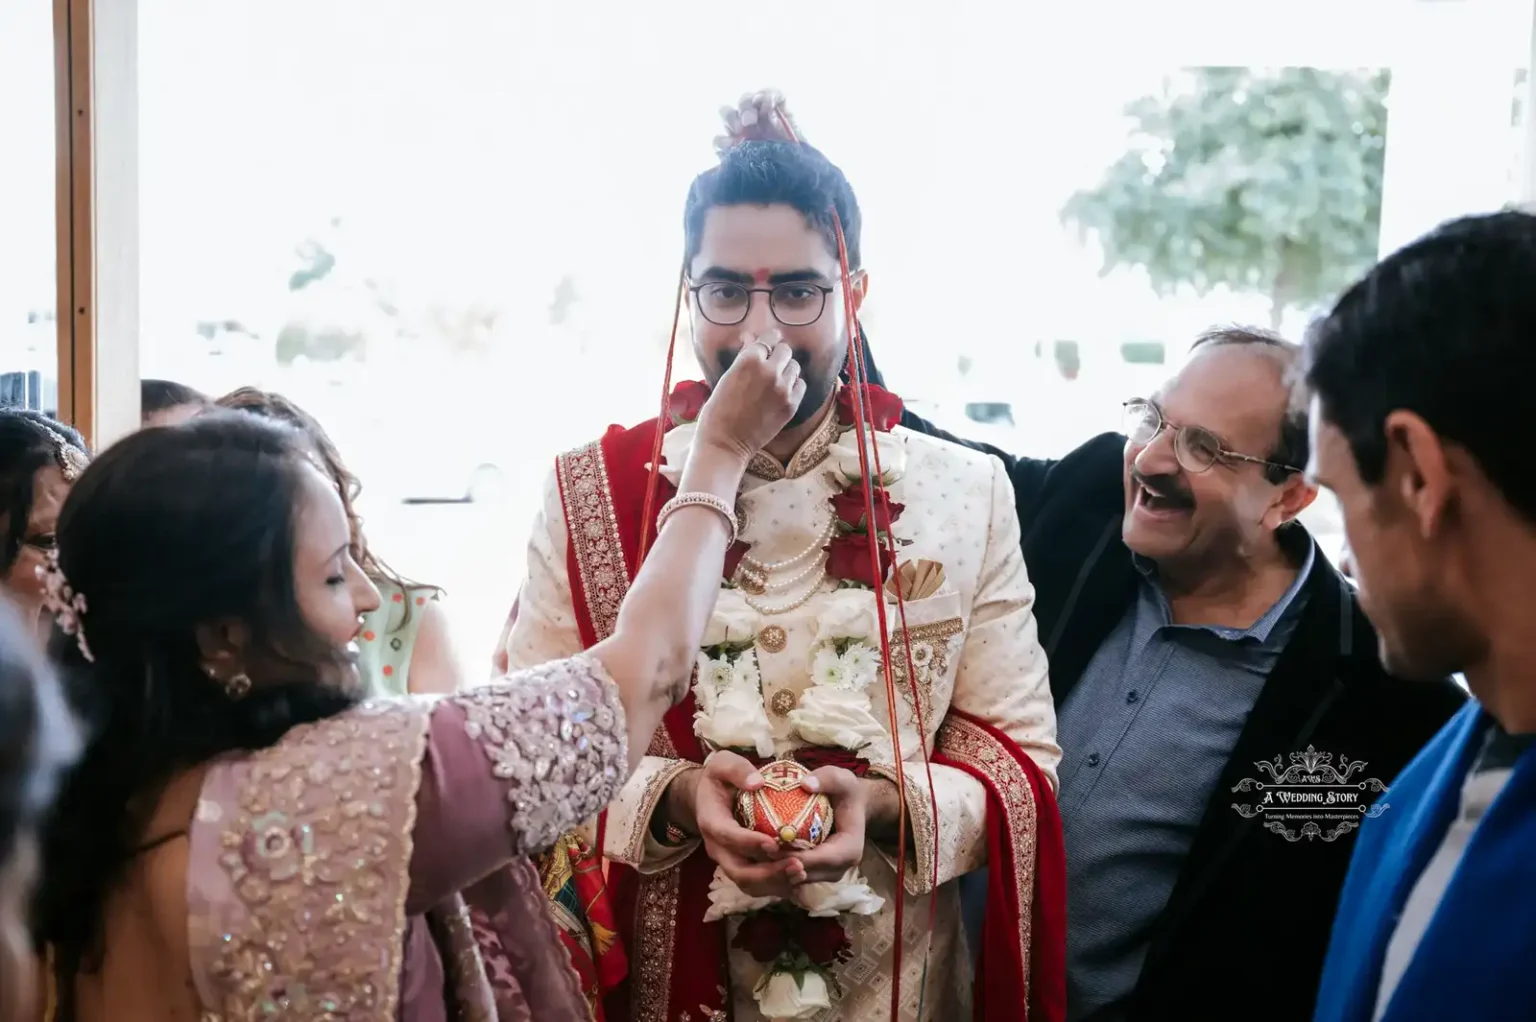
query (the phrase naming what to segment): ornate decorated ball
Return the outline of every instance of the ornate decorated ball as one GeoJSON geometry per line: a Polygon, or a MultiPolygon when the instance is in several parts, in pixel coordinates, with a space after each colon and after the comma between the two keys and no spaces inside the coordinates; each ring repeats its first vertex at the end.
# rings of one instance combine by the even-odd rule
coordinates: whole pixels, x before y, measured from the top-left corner
{"type": "Polygon", "coordinates": [[[783,846],[803,851],[820,845],[833,829],[833,809],[826,795],[805,791],[800,784],[811,771],[794,760],[775,760],[759,770],[765,783],[757,792],[740,792],[737,797],[736,817],[744,827],[774,838],[783,846]]]}

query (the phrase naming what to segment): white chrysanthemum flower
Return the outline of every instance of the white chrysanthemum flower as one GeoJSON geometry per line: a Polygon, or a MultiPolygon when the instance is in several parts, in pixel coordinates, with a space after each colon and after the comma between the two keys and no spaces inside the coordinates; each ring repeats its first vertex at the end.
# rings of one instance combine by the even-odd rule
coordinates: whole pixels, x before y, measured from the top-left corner
{"type": "Polygon", "coordinates": [[[845,668],[846,682],[849,686],[858,689],[863,689],[873,682],[879,675],[881,667],[881,658],[878,652],[866,643],[859,642],[850,645],[841,658],[845,668]]]}
{"type": "Polygon", "coordinates": [[[696,666],[697,676],[693,687],[699,712],[706,715],[713,712],[717,691],[714,681],[714,662],[706,655],[701,653],[697,655],[696,666]]]}
{"type": "Polygon", "coordinates": [[[747,650],[740,655],[732,666],[732,674],[730,680],[730,684],[750,689],[755,692],[761,692],[761,675],[755,651],[747,650]]]}
{"type": "Polygon", "coordinates": [[[815,656],[812,667],[812,679],[815,686],[842,687],[846,680],[846,668],[843,661],[832,648],[828,647],[820,650],[815,656]]]}
{"type": "Polygon", "coordinates": [[[735,670],[730,660],[724,657],[709,659],[707,670],[700,679],[705,680],[716,694],[730,686],[734,677],[735,670]]]}

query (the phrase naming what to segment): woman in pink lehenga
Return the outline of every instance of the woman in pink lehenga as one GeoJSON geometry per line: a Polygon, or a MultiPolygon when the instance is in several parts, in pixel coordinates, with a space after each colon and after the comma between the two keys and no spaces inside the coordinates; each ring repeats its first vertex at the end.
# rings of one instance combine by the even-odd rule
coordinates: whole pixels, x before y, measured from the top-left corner
{"type": "Polygon", "coordinates": [[[60,515],[58,565],[49,580],[72,697],[92,732],[82,761],[67,781],[47,836],[36,932],[52,960],[59,1020],[312,1020],[585,1019],[587,1011],[528,858],[604,805],[619,788],[669,706],[683,694],[735,526],[730,506],[748,457],[788,421],[804,390],[787,346],[747,342],[705,412],[678,499],[620,613],[614,637],[584,654],[443,699],[357,703],[356,634],[378,595],[352,558],[348,523],[330,481],[307,459],[302,441],[284,426],[220,411],[119,441],[83,474],[60,515]]]}

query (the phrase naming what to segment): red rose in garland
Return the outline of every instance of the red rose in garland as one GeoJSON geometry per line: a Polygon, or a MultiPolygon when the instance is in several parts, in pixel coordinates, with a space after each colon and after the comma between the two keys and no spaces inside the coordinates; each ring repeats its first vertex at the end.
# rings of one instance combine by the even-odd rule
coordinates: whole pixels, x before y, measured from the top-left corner
{"type": "Polygon", "coordinates": [[[793,939],[812,962],[822,966],[830,966],[851,954],[851,943],[848,939],[844,928],[835,918],[807,917],[794,928],[793,939]]]}
{"type": "Polygon", "coordinates": [[[669,408],[673,426],[696,422],[711,392],[709,386],[702,381],[683,381],[674,388],[669,401],[669,408]]]}
{"type": "Polygon", "coordinates": [[[781,911],[760,911],[750,916],[742,922],[732,946],[749,954],[757,961],[764,964],[771,963],[787,950],[790,938],[789,914],[781,911]]]}
{"type": "Polygon", "coordinates": [[[745,951],[758,961],[767,964],[798,948],[813,964],[825,968],[844,960],[851,954],[851,944],[842,925],[834,918],[812,917],[797,910],[790,911],[769,909],[757,912],[744,919],[731,946],[745,951]]]}
{"type": "MultiPolygon", "coordinates": [[[[867,484],[860,484],[848,488],[831,499],[839,524],[846,527],[846,531],[868,532],[866,498],[867,484]]],[[[891,501],[887,492],[882,488],[876,488],[872,494],[875,518],[875,532],[880,533],[889,533],[893,522],[899,519],[905,508],[903,504],[891,501]]]]}
{"type": "Polygon", "coordinates": [[[889,574],[894,555],[890,547],[903,544],[890,534],[892,526],[906,508],[892,501],[883,486],[899,479],[905,466],[904,440],[890,432],[900,420],[904,406],[900,398],[878,386],[864,385],[858,389],[845,385],[837,395],[837,413],[844,432],[829,450],[834,472],[846,485],[844,490],[830,498],[837,532],[828,548],[827,574],[834,579],[873,589],[881,587],[889,574]],[[867,440],[862,451],[857,438],[855,395],[862,397],[867,440]],[[872,531],[878,539],[878,566],[871,561],[868,536],[872,531]],[[878,468],[881,483],[870,483],[878,468]]]}
{"type": "MultiPolygon", "coordinates": [[[[904,407],[902,400],[897,396],[876,385],[866,384],[861,387],[863,394],[865,424],[878,432],[887,432],[900,423],[904,407]]],[[[854,426],[857,416],[854,400],[854,388],[850,385],[844,385],[837,395],[837,412],[840,424],[849,428],[854,426]]]]}
{"type": "Polygon", "coordinates": [[[880,579],[871,578],[873,567],[870,556],[868,534],[862,533],[844,533],[834,538],[826,549],[828,556],[826,571],[831,577],[875,589],[883,585],[889,575],[893,556],[882,542],[878,542],[880,579]]]}

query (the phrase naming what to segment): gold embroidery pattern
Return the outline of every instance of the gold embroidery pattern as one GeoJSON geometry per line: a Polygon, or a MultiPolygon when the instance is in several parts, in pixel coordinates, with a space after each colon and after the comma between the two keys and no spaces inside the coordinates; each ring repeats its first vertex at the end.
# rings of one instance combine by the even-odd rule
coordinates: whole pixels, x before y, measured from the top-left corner
{"type": "Polygon", "coordinates": [[[821,424],[792,457],[786,470],[773,456],[760,451],[750,460],[747,470],[749,474],[767,481],[801,478],[815,469],[827,458],[829,450],[843,431],[834,407],[829,409],[821,424]]]}
{"type": "Polygon", "coordinates": [[[679,759],[679,753],[673,742],[666,726],[662,724],[653,734],[650,744],[647,749],[647,755],[675,759],[679,759]]]}
{"type": "Polygon", "coordinates": [[[513,847],[518,854],[538,853],[551,847],[565,830],[606,806],[617,793],[627,773],[627,737],[624,712],[615,685],[597,659],[584,655],[518,672],[509,682],[475,687],[450,698],[466,713],[466,733],[481,745],[492,766],[494,776],[505,783],[511,808],[508,823],[514,835],[513,847]]]}
{"type": "Polygon", "coordinates": [[[635,932],[638,936],[639,948],[638,960],[631,958],[631,967],[636,971],[634,995],[635,1022],[667,1022],[681,869],[673,868],[660,873],[641,877],[636,916],[635,932]]]}
{"type": "Polygon", "coordinates": [[[946,620],[909,629],[906,634],[908,641],[903,642],[901,630],[895,629],[891,636],[891,666],[895,684],[914,715],[914,729],[918,706],[908,674],[907,647],[910,643],[917,682],[917,690],[921,698],[922,720],[927,727],[934,728],[932,693],[933,682],[947,674],[950,664],[951,640],[965,631],[962,618],[952,618],[946,620]]]}
{"type": "Polygon", "coordinates": [[[620,605],[628,589],[629,579],[600,442],[594,442],[557,458],[557,471],[566,514],[568,535],[574,548],[578,572],[598,641],[608,637],[615,626],[620,605]]]}
{"type": "Polygon", "coordinates": [[[679,775],[697,766],[691,762],[674,758],[669,764],[656,772],[647,782],[636,810],[625,861],[631,863],[640,863],[643,857],[645,836],[648,832],[651,818],[670,783],[679,775]]]}
{"type": "Polygon", "coordinates": [[[367,703],[341,716],[292,729],[277,746],[251,754],[240,767],[238,806],[220,831],[220,863],[244,909],[244,919],[219,936],[209,974],[219,993],[216,1017],[239,1022],[328,1018],[395,1018],[398,1005],[412,836],[428,721],[425,707],[367,703]]]}
{"type": "MultiPolygon", "coordinates": [[[[935,857],[938,853],[938,836],[935,828],[934,805],[927,785],[925,772],[917,770],[904,771],[907,796],[906,810],[913,834],[911,853],[912,868],[906,872],[905,888],[910,895],[930,893],[935,857]]],[[[870,767],[870,775],[883,778],[894,784],[898,783],[897,766],[889,764],[875,764],[870,767]]]]}
{"type": "Polygon", "coordinates": [[[1025,976],[1029,975],[1032,911],[1034,892],[1037,835],[1036,828],[1036,808],[1029,780],[1021,766],[1007,753],[999,749],[995,740],[983,730],[968,721],[946,718],[937,738],[937,748],[952,759],[976,768],[992,778],[1004,805],[1007,825],[1013,837],[1016,887],[1018,892],[1020,919],[1020,952],[1025,976]]]}

